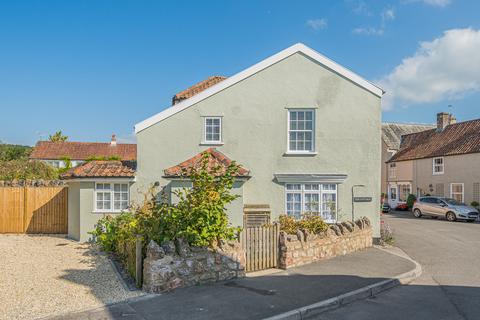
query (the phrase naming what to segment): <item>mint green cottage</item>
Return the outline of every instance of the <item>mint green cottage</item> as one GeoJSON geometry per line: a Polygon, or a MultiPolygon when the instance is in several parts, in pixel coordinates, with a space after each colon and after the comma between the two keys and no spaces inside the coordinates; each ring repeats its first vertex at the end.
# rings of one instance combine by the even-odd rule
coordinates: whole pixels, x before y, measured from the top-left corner
{"type": "Polygon", "coordinates": [[[373,222],[374,237],[379,237],[379,220],[381,156],[381,99],[383,90],[354,73],[302,44],[296,44],[228,78],[221,78],[203,91],[195,89],[184,97],[176,97],[173,105],[136,125],[135,130],[137,141],[137,167],[131,193],[132,200],[140,200],[141,194],[153,184],[164,187],[168,195],[176,188],[188,185],[187,181],[169,173],[177,166],[193,161],[198,154],[206,150],[213,151],[220,162],[234,160],[245,168],[245,174],[238,179],[233,191],[241,196],[228,208],[230,220],[233,225],[243,226],[245,207],[268,207],[272,221],[282,214],[299,217],[306,212],[319,212],[328,223],[366,216],[373,222]],[[353,202],[353,196],[362,197],[365,202],[353,202]]]}

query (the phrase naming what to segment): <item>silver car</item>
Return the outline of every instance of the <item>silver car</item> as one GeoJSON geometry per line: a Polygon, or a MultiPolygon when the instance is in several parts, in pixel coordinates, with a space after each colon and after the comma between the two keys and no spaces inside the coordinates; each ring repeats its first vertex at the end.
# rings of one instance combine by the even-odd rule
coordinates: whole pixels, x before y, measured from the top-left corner
{"type": "Polygon", "coordinates": [[[473,222],[478,218],[479,214],[478,210],[473,207],[469,206],[454,199],[441,197],[425,196],[427,197],[420,197],[415,203],[412,209],[415,217],[419,218],[423,215],[437,217],[445,217],[448,221],[465,220],[469,222],[473,222]]]}

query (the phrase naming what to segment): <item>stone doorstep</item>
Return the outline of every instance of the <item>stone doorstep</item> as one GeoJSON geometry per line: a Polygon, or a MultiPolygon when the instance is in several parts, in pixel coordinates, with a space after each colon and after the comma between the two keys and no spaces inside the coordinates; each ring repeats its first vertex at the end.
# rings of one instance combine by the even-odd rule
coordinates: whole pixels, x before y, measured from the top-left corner
{"type": "Polygon", "coordinates": [[[374,296],[399,285],[405,285],[411,282],[422,274],[422,269],[421,265],[410,257],[399,248],[387,249],[381,247],[375,246],[376,248],[409,260],[414,263],[415,267],[411,270],[387,280],[382,281],[341,295],[306,306],[302,307],[277,315],[263,319],[264,320],[294,320],[317,319],[319,314],[332,310],[356,301],[366,299],[374,296]]]}

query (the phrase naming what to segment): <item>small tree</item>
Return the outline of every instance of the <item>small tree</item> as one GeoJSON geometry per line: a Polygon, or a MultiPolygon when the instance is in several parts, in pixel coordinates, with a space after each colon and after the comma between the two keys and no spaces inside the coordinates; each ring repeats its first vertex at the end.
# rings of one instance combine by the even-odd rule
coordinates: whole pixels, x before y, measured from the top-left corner
{"type": "Polygon", "coordinates": [[[175,232],[177,238],[185,238],[190,244],[200,246],[215,246],[220,239],[230,240],[235,238],[240,229],[230,226],[227,214],[226,206],[240,196],[231,193],[235,179],[235,177],[239,170],[239,166],[233,161],[225,170],[218,166],[209,167],[209,154],[204,152],[200,168],[193,167],[183,171],[182,175],[192,181],[192,188],[186,188],[174,193],[179,199],[178,204],[171,208],[171,212],[170,217],[176,225],[175,232]]]}
{"type": "Polygon", "coordinates": [[[62,131],[58,131],[53,134],[54,135],[49,135],[49,141],[54,142],[63,142],[67,140],[68,138],[69,137],[64,135],[63,136],[62,131]]]}
{"type": "Polygon", "coordinates": [[[478,208],[480,204],[476,201],[472,201],[470,205],[473,207],[478,208]]]}
{"type": "Polygon", "coordinates": [[[409,194],[407,198],[407,205],[409,209],[412,209],[414,204],[416,200],[416,196],[413,194],[409,194]]]}

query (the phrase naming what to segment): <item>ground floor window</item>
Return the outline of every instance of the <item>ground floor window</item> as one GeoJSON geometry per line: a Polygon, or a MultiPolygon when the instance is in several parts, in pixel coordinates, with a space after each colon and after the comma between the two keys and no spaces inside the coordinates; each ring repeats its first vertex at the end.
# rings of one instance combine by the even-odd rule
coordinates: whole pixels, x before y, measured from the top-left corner
{"type": "Polygon", "coordinates": [[[128,208],[129,202],[129,190],[128,183],[96,183],[95,188],[95,204],[94,211],[111,212],[119,212],[128,208]]]}
{"type": "Polygon", "coordinates": [[[298,184],[286,184],[285,188],[286,190],[286,212],[287,214],[296,218],[301,218],[302,214],[311,212],[316,213],[320,213],[325,221],[330,222],[336,221],[337,203],[337,184],[298,184]]]}
{"type": "Polygon", "coordinates": [[[464,184],[462,183],[451,183],[450,188],[451,197],[459,202],[463,203],[464,201],[464,184]]]}
{"type": "Polygon", "coordinates": [[[399,201],[404,202],[406,202],[409,194],[411,193],[411,185],[409,184],[399,184],[399,201]]]}

